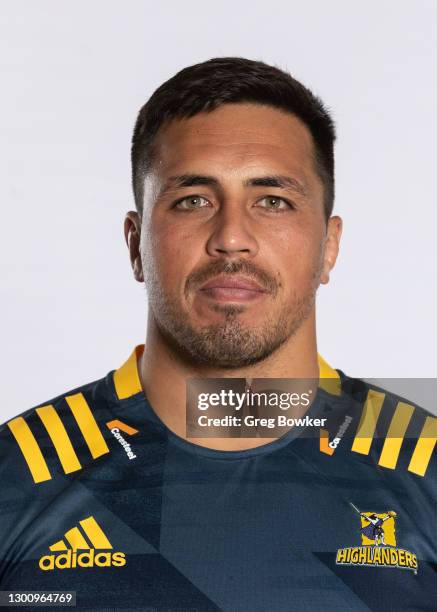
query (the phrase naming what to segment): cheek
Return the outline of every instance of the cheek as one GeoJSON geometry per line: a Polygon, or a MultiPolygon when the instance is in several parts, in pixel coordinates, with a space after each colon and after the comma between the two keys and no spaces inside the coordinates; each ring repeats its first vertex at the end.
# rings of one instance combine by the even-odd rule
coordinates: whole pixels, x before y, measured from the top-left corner
{"type": "Polygon", "coordinates": [[[270,255],[266,254],[266,261],[276,261],[280,278],[284,285],[285,294],[289,290],[294,292],[300,288],[304,288],[311,284],[315,274],[319,273],[322,253],[321,237],[318,231],[298,231],[297,229],[285,231],[280,231],[276,234],[273,248],[270,246],[270,255]]]}
{"type": "Polygon", "coordinates": [[[179,292],[183,286],[184,281],[192,269],[195,265],[195,255],[196,251],[192,233],[178,231],[173,227],[166,223],[158,224],[151,223],[149,231],[145,239],[146,245],[143,252],[147,253],[158,277],[161,285],[168,288],[172,292],[179,292]]]}

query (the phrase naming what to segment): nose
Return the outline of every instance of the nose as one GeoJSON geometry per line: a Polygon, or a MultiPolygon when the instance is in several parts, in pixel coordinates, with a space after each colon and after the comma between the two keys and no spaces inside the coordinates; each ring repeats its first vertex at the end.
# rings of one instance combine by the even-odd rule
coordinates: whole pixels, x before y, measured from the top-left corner
{"type": "Polygon", "coordinates": [[[242,203],[238,201],[224,203],[219,212],[214,216],[213,227],[206,246],[209,256],[218,257],[237,255],[244,255],[248,258],[252,258],[258,253],[259,247],[257,240],[250,222],[250,219],[247,211],[242,203]]]}

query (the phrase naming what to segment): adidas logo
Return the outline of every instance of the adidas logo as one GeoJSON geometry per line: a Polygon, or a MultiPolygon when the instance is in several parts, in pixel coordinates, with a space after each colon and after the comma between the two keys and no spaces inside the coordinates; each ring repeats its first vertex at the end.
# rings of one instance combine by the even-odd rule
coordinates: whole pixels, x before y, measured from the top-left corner
{"type": "Polygon", "coordinates": [[[49,550],[56,554],[47,554],[42,556],[39,561],[40,570],[48,571],[77,568],[102,567],[123,567],[126,563],[125,553],[118,551],[113,553],[113,547],[105,534],[92,515],[79,522],[79,526],[73,527],[64,534],[64,538],[49,546],[49,550]]]}

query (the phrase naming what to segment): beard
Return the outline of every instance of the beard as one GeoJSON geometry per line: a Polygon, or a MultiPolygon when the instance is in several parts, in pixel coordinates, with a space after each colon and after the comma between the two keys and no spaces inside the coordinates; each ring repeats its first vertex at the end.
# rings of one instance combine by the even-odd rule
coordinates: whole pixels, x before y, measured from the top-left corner
{"type": "MultiPolygon", "coordinates": [[[[242,324],[238,315],[245,311],[246,307],[238,304],[214,304],[212,308],[223,316],[223,320],[218,323],[202,326],[194,326],[188,313],[181,309],[180,302],[164,294],[155,269],[149,271],[146,282],[149,298],[149,304],[156,326],[169,347],[190,364],[230,369],[248,366],[263,361],[294,336],[311,312],[313,306],[321,272],[319,265],[313,267],[305,292],[299,296],[295,291],[290,299],[275,315],[267,315],[265,322],[257,327],[242,324]]],[[[201,282],[221,273],[254,272],[253,266],[244,261],[223,263],[211,267],[195,277],[201,282]]],[[[274,300],[278,292],[277,282],[264,272],[258,272],[257,277],[264,281],[264,286],[268,287],[274,300]]],[[[188,279],[186,294],[189,286],[195,284],[194,279],[188,279]]]]}

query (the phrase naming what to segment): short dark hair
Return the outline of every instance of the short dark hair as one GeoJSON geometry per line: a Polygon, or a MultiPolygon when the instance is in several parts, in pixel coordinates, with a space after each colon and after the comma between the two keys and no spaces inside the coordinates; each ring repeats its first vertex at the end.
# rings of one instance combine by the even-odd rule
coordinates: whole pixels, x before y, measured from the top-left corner
{"type": "Polygon", "coordinates": [[[133,134],[131,151],[133,188],[137,210],[142,213],[144,190],[144,180],[153,163],[153,141],[159,129],[170,120],[191,117],[199,113],[211,111],[227,103],[256,103],[280,109],[296,116],[308,127],[314,141],[316,169],[324,185],[324,204],[326,221],[331,215],[334,201],[334,158],[335,126],[333,120],[321,100],[288,73],[278,68],[261,62],[239,57],[218,57],[184,68],[160,86],[141,109],[138,115],[133,134]]]}

